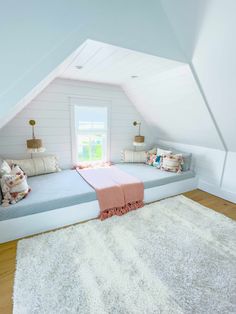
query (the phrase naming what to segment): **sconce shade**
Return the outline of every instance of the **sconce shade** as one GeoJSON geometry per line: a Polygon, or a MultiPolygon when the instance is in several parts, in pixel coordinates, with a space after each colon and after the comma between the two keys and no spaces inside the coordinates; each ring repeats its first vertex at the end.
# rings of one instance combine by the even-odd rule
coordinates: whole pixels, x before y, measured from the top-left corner
{"type": "Polygon", "coordinates": [[[26,141],[27,147],[28,152],[32,154],[33,153],[41,153],[45,151],[45,148],[43,147],[42,140],[40,139],[35,138],[34,127],[35,129],[36,122],[35,120],[31,120],[30,119],[29,124],[32,128],[32,139],[30,139],[26,141]]]}
{"type": "Polygon", "coordinates": [[[141,128],[141,122],[135,121],[133,122],[133,126],[138,126],[138,135],[134,137],[134,145],[141,146],[143,144],[144,144],[145,137],[140,134],[141,128]]]}
{"type": "Polygon", "coordinates": [[[40,139],[31,139],[27,140],[27,148],[30,149],[37,149],[42,148],[43,144],[42,146],[42,140],[40,139]]]}
{"type": "Polygon", "coordinates": [[[136,137],[135,135],[134,142],[139,143],[144,143],[145,137],[140,135],[137,135],[136,137]]]}
{"type": "Polygon", "coordinates": [[[27,147],[28,153],[41,153],[45,151],[46,150],[43,146],[42,141],[41,139],[31,139],[27,140],[27,147]]]}

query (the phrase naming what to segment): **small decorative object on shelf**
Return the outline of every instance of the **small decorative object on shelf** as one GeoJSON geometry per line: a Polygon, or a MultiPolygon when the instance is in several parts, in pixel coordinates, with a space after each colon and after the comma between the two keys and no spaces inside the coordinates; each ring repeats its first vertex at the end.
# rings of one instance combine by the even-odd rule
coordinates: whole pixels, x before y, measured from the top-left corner
{"type": "Polygon", "coordinates": [[[41,153],[45,151],[46,150],[43,146],[42,141],[41,139],[37,139],[35,136],[34,130],[36,123],[36,121],[34,120],[29,120],[29,124],[32,128],[32,139],[27,140],[27,149],[28,153],[41,153]]]}
{"type": "Polygon", "coordinates": [[[137,146],[143,146],[144,144],[145,137],[140,134],[141,128],[141,122],[135,121],[133,123],[134,126],[138,126],[138,136],[137,134],[134,138],[134,140],[133,144],[137,146]]]}

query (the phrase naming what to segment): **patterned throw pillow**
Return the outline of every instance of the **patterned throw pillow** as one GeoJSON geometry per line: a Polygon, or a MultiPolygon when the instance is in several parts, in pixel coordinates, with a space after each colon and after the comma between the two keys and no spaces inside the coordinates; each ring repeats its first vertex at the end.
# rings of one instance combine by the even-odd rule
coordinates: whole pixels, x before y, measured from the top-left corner
{"type": "Polygon", "coordinates": [[[167,171],[180,173],[182,170],[183,158],[181,154],[175,154],[177,155],[171,154],[167,154],[169,155],[163,155],[161,163],[161,165],[160,169],[163,170],[167,171]]]}
{"type": "Polygon", "coordinates": [[[30,189],[27,183],[27,178],[25,174],[22,170],[18,165],[13,165],[10,173],[8,174],[4,174],[1,179],[1,187],[3,196],[2,205],[6,207],[10,204],[14,204],[27,196],[30,191],[30,189]]]}
{"type": "Polygon", "coordinates": [[[154,149],[151,150],[146,153],[146,164],[152,166],[159,168],[161,167],[162,160],[163,156],[167,154],[171,154],[173,152],[165,150],[158,148],[156,148],[154,152],[154,149]]]}
{"type": "MultiPolygon", "coordinates": [[[[8,174],[10,174],[11,170],[11,169],[7,162],[4,160],[0,158],[0,179],[3,175],[8,174]]],[[[3,199],[1,187],[0,188],[0,204],[2,203],[2,199],[3,199]]]]}
{"type": "Polygon", "coordinates": [[[155,161],[154,163],[153,161],[153,166],[159,169],[161,166],[162,158],[164,157],[160,156],[157,155],[155,161]]]}
{"type": "Polygon", "coordinates": [[[157,156],[155,152],[155,154],[153,153],[147,152],[146,155],[146,164],[150,166],[153,166],[154,162],[155,163],[157,156]]]}

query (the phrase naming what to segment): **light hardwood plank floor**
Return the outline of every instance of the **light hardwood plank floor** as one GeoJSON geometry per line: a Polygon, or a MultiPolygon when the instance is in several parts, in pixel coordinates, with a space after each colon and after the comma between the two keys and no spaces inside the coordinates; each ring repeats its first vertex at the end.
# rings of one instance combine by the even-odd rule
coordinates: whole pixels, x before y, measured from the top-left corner
{"type": "Polygon", "coordinates": [[[213,195],[197,189],[183,194],[185,196],[205,206],[225,215],[226,216],[234,220],[236,220],[236,204],[225,200],[221,198],[217,197],[213,195]]]}
{"type": "MultiPolygon", "coordinates": [[[[14,277],[16,253],[17,241],[12,241],[4,244],[0,244],[0,314],[12,314],[12,293],[14,277]]],[[[225,215],[232,219],[236,220],[236,204],[232,203],[220,198],[207,193],[200,190],[196,190],[189,192],[183,194],[183,195],[201,204],[225,215]]]]}

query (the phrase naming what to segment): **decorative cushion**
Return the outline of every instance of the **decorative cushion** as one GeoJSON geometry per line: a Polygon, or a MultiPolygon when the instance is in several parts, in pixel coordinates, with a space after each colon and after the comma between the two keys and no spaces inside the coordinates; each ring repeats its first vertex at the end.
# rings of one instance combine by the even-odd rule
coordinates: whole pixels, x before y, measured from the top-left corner
{"type": "Polygon", "coordinates": [[[153,166],[155,162],[157,157],[156,153],[152,153],[148,152],[146,154],[146,164],[150,166],[153,166]]]}
{"type": "Polygon", "coordinates": [[[172,151],[167,151],[160,148],[153,148],[153,149],[148,151],[146,154],[146,164],[152,166],[159,168],[161,167],[162,156],[166,154],[170,154],[171,152],[172,151]]]}
{"type": "Polygon", "coordinates": [[[157,155],[155,161],[153,162],[153,166],[159,169],[161,166],[162,158],[164,157],[160,156],[157,155]]]}
{"type": "Polygon", "coordinates": [[[173,152],[170,150],[166,150],[161,148],[157,148],[157,155],[160,156],[171,154],[173,152]]]}
{"type": "Polygon", "coordinates": [[[0,179],[3,175],[7,174],[10,174],[11,172],[11,168],[8,163],[4,160],[3,160],[1,165],[0,168],[0,179]]]}
{"type": "Polygon", "coordinates": [[[11,165],[16,164],[25,172],[28,177],[33,176],[50,173],[61,171],[58,164],[57,158],[54,156],[48,156],[44,157],[41,157],[29,159],[17,160],[10,160],[7,162],[11,165]]]}
{"type": "Polygon", "coordinates": [[[192,158],[192,154],[190,153],[182,153],[183,159],[182,171],[186,171],[190,170],[192,158]]]}
{"type": "Polygon", "coordinates": [[[164,150],[166,154],[172,153],[175,154],[182,154],[183,159],[182,170],[182,171],[186,171],[190,170],[191,167],[192,155],[193,154],[189,153],[183,152],[177,149],[169,147],[165,147],[163,146],[160,148],[158,148],[158,154],[162,155],[161,154],[164,150]]]}
{"type": "MultiPolygon", "coordinates": [[[[11,169],[7,162],[4,159],[3,161],[0,157],[0,178],[4,175],[9,174],[11,173],[11,169]]],[[[3,195],[2,196],[1,184],[0,186],[0,204],[2,203],[3,195]]]]}
{"type": "Polygon", "coordinates": [[[191,153],[187,153],[175,150],[171,151],[174,153],[172,154],[181,154],[183,158],[182,171],[186,171],[190,170],[191,165],[192,155],[191,153]]]}
{"type": "Polygon", "coordinates": [[[30,189],[27,183],[27,178],[25,174],[21,168],[17,165],[13,165],[10,174],[4,174],[2,177],[0,182],[3,196],[2,204],[3,206],[7,206],[10,204],[14,204],[27,196],[30,191],[30,189]]]}
{"type": "Polygon", "coordinates": [[[145,163],[146,159],[146,152],[144,151],[139,151],[127,150],[123,150],[122,155],[122,159],[121,157],[122,162],[133,163],[145,163]]]}
{"type": "Polygon", "coordinates": [[[163,170],[173,172],[178,172],[178,173],[182,171],[183,158],[181,154],[175,154],[177,155],[171,154],[166,154],[168,155],[163,155],[162,158],[161,165],[160,169],[163,170]]]}
{"type": "MultiPolygon", "coordinates": [[[[4,160],[0,157],[0,179],[4,171],[3,170],[4,167],[3,164],[4,160]],[[2,167],[3,166],[3,169],[2,167]]],[[[1,185],[0,188],[0,205],[2,202],[2,196],[1,185]]]]}

